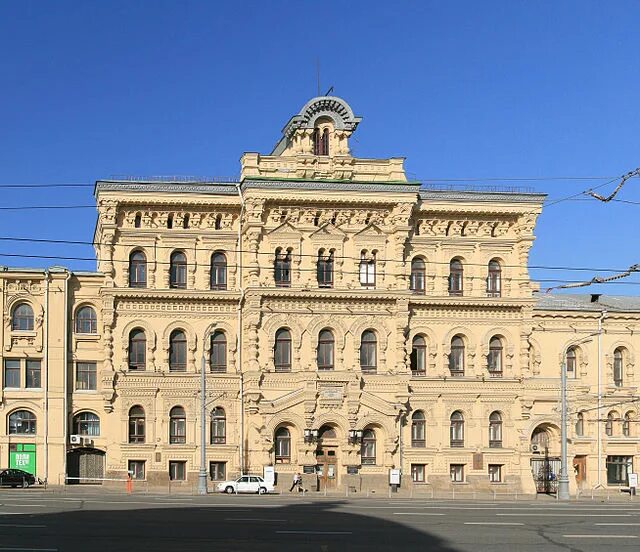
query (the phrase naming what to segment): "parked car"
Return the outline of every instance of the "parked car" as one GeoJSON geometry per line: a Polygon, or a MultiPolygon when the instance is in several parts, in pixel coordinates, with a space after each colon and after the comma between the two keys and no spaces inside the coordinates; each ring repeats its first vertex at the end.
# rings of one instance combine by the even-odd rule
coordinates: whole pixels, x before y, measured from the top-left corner
{"type": "Polygon", "coordinates": [[[36,478],[31,474],[22,470],[16,469],[0,469],[0,486],[23,487],[28,487],[36,483],[36,478]]]}
{"type": "Polygon", "coordinates": [[[218,483],[216,488],[218,492],[224,492],[229,494],[240,493],[252,493],[265,494],[274,491],[274,486],[269,482],[265,481],[262,477],[253,475],[245,475],[235,480],[231,480],[218,483]]]}

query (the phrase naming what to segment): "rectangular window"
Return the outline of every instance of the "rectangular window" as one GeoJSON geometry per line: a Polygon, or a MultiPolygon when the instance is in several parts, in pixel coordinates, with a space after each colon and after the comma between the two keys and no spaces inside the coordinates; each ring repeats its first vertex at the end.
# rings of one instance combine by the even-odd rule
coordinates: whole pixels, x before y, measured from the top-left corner
{"type": "Polygon", "coordinates": [[[367,259],[363,258],[360,262],[359,272],[360,276],[360,283],[362,287],[369,288],[375,288],[375,282],[376,278],[375,269],[375,259],[367,259]]]}
{"type": "Polygon", "coordinates": [[[451,481],[461,483],[459,482],[464,482],[464,464],[450,464],[450,473],[451,481]]]}
{"type": "Polygon", "coordinates": [[[41,388],[41,360],[26,360],[26,388],[41,388]]]}
{"type": "Polygon", "coordinates": [[[633,456],[607,456],[606,460],[607,478],[607,483],[610,485],[628,485],[628,474],[633,471],[633,456]]]}
{"type": "Polygon", "coordinates": [[[76,365],[76,390],[97,390],[97,374],[96,363],[84,362],[78,362],[76,365]]]}
{"type": "Polygon", "coordinates": [[[4,364],[4,388],[20,388],[20,360],[16,359],[5,359],[4,364]]]}
{"type": "Polygon", "coordinates": [[[493,464],[489,464],[488,469],[489,481],[492,483],[498,483],[502,482],[502,465],[493,464]]]}
{"type": "Polygon", "coordinates": [[[128,460],[128,472],[132,479],[139,480],[145,480],[145,461],[139,460],[128,460]]]}
{"type": "Polygon", "coordinates": [[[186,480],[186,462],[182,461],[169,461],[169,477],[171,481],[182,481],[186,480]]]}
{"type": "Polygon", "coordinates": [[[425,470],[426,464],[411,464],[411,469],[412,481],[416,483],[421,483],[425,482],[425,470]]]}
{"type": "Polygon", "coordinates": [[[210,467],[210,476],[211,480],[218,481],[224,481],[226,478],[226,462],[210,462],[209,469],[210,467]]]}

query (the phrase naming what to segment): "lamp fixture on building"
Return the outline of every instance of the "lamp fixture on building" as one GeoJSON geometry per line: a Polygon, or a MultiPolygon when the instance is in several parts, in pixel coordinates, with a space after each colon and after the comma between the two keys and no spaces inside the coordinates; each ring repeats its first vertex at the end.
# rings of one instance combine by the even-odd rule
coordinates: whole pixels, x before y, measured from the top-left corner
{"type": "Polygon", "coordinates": [[[317,429],[313,429],[305,428],[304,431],[304,442],[307,443],[311,443],[317,440],[318,436],[318,431],[317,429]]]}
{"type": "Polygon", "coordinates": [[[360,442],[361,442],[362,437],[363,433],[362,430],[349,429],[349,442],[352,444],[356,444],[360,442]]]}

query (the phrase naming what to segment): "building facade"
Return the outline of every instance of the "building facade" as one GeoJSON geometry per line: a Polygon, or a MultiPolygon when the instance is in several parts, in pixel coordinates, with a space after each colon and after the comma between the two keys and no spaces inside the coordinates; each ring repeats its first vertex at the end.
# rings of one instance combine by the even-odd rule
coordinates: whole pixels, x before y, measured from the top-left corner
{"type": "Polygon", "coordinates": [[[366,159],[351,157],[348,140],[361,121],[344,100],[329,96],[313,98],[288,122],[272,154],[244,153],[238,182],[141,180],[97,181],[96,274],[61,270],[0,269],[0,307],[5,317],[0,336],[3,371],[0,411],[6,422],[0,430],[0,463],[27,466],[52,484],[122,479],[129,473],[150,485],[192,485],[200,470],[201,370],[206,372],[206,468],[214,481],[275,466],[280,488],[287,485],[295,472],[303,472],[306,488],[361,492],[387,489],[391,469],[402,471],[402,488],[549,491],[557,478],[560,437],[559,382],[563,361],[569,378],[569,452],[575,469],[570,478],[571,489],[624,486],[640,459],[636,399],[640,378],[634,369],[635,348],[639,346],[640,299],[586,295],[539,295],[526,266],[544,196],[530,193],[427,190],[405,177],[402,158],[366,159]]]}

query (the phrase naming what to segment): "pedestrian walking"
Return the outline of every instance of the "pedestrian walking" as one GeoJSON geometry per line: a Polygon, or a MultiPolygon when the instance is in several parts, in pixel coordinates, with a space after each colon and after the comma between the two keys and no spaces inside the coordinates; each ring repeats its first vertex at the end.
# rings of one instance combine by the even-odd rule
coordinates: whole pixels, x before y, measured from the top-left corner
{"type": "Polygon", "coordinates": [[[297,472],[296,472],[293,477],[292,486],[291,484],[290,492],[293,492],[294,488],[298,487],[301,481],[300,474],[297,472]]]}

